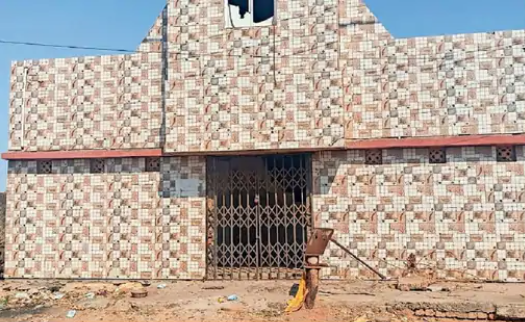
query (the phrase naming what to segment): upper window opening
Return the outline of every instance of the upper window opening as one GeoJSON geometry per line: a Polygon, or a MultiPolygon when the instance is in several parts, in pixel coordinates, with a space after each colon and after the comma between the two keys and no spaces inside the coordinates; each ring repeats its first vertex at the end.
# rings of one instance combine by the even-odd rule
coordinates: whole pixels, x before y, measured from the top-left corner
{"type": "Polygon", "coordinates": [[[225,0],[225,22],[227,28],[250,27],[265,26],[269,26],[273,24],[275,13],[275,0],[225,0]]]}
{"type": "Polygon", "coordinates": [[[429,151],[429,162],[432,163],[446,163],[446,149],[444,148],[430,148],[429,151]]]}
{"type": "Polygon", "coordinates": [[[37,174],[52,174],[52,161],[48,160],[40,160],[42,161],[37,161],[37,174]]]}
{"type": "Polygon", "coordinates": [[[161,165],[160,158],[158,157],[148,157],[150,158],[146,158],[146,172],[159,172],[160,170],[160,163],[161,165]]]}
{"type": "Polygon", "coordinates": [[[516,154],[515,147],[513,146],[497,146],[497,161],[500,162],[514,162],[518,159],[516,159],[516,154]]]}
{"type": "Polygon", "coordinates": [[[95,174],[100,174],[104,173],[105,167],[105,160],[103,159],[91,159],[90,162],[90,173],[95,174]]]}
{"type": "Polygon", "coordinates": [[[365,153],[365,164],[370,165],[379,165],[383,163],[382,156],[382,151],[381,149],[378,149],[374,150],[366,150],[365,153]]]}

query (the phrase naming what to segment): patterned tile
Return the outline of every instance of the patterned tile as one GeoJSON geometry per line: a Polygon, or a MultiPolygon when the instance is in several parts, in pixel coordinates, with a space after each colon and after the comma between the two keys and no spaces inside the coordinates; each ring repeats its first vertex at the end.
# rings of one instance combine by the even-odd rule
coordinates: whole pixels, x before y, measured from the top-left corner
{"type": "MultiPolygon", "coordinates": [[[[446,164],[429,164],[428,149],[383,150],[383,165],[365,165],[363,151],[328,152],[315,154],[313,162],[314,180],[313,211],[316,225],[335,229],[337,239],[389,276],[402,274],[409,254],[415,254],[421,266],[433,268],[440,277],[450,279],[525,280],[525,264],[520,258],[525,252],[525,246],[522,242],[525,238],[525,199],[522,195],[525,170],[522,147],[517,151],[521,161],[510,163],[496,162],[496,149],[491,147],[448,148],[446,164]]],[[[326,275],[333,278],[361,277],[370,273],[357,269],[355,262],[332,245],[325,261],[332,265],[326,275]]]]}
{"type": "MultiPolygon", "coordinates": [[[[165,152],[207,152],[252,150],[342,148],[348,140],[394,137],[521,133],[525,131],[525,30],[402,39],[394,39],[361,0],[278,0],[277,26],[225,29],[223,1],[169,0],[135,54],[127,55],[31,60],[11,64],[9,151],[53,151],[164,148],[165,152]]],[[[494,148],[449,148],[446,163],[428,163],[428,150],[382,150],[382,165],[366,165],[364,151],[327,152],[315,154],[313,216],[317,224],[335,228],[341,241],[389,275],[399,275],[409,253],[414,253],[445,278],[477,277],[494,280],[524,280],[525,199],[524,148],[517,148],[517,163],[497,163],[494,148]]],[[[200,278],[204,275],[204,157],[199,157],[163,158],[159,172],[147,172],[144,159],[106,159],[102,173],[94,173],[90,160],[52,161],[52,174],[40,175],[35,161],[13,161],[9,164],[7,209],[6,270],[7,277],[200,278]]],[[[369,274],[337,249],[330,248],[331,277],[365,276],[369,274]]]]}
{"type": "Polygon", "coordinates": [[[9,162],[8,187],[8,203],[6,263],[6,277],[49,278],[153,278],[198,279],[203,277],[205,269],[204,232],[205,228],[204,189],[205,163],[202,157],[186,157],[182,158],[162,158],[160,172],[146,172],[144,159],[107,159],[104,173],[91,174],[89,160],[53,161],[53,174],[36,174],[36,161],[13,161],[9,162]]]}

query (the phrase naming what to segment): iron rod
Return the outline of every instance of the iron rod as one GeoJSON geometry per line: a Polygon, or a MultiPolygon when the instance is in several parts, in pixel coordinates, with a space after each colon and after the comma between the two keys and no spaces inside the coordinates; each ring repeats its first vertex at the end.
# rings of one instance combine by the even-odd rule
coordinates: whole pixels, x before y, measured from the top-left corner
{"type": "MultiPolygon", "coordinates": [[[[246,208],[243,207],[242,202],[242,187],[239,187],[238,192],[238,198],[237,202],[238,202],[235,212],[239,214],[239,218],[236,219],[239,220],[242,218],[242,212],[246,212],[246,208]],[[239,212],[236,211],[238,210],[239,212]]],[[[241,251],[239,249],[239,260],[238,279],[241,280],[242,273],[242,267],[246,259],[243,255],[241,251]]],[[[239,225],[238,241],[236,247],[242,247],[242,227],[240,227],[244,225],[239,225]]],[[[242,173],[242,179],[247,185],[246,179],[248,179],[249,178],[244,178],[245,173],[242,173]]]]}
{"type": "Polygon", "coordinates": [[[377,275],[383,280],[387,280],[387,277],[382,274],[378,271],[369,265],[364,261],[357,256],[355,255],[349,250],[333,238],[331,238],[331,242],[332,242],[339,247],[348,254],[356,260],[362,264],[377,275]]]}
{"type": "MultiPolygon", "coordinates": [[[[278,223],[279,221],[277,217],[279,212],[277,211],[277,207],[279,207],[278,197],[278,193],[277,172],[277,160],[278,156],[274,157],[274,167],[273,169],[275,177],[274,181],[274,185],[276,202],[276,218],[275,222],[278,223]]],[[[280,251],[279,248],[277,252],[276,250],[277,258],[277,279],[280,279],[280,267],[279,267],[281,262],[280,257],[280,251]]],[[[279,226],[277,223],[276,228],[276,237],[277,241],[276,243],[278,247],[279,245],[279,226]]]]}
{"type": "MultiPolygon", "coordinates": [[[[292,245],[288,245],[288,227],[289,210],[287,196],[287,191],[286,186],[282,183],[283,193],[283,199],[284,215],[282,220],[284,232],[284,245],[290,246],[292,245]]],[[[283,183],[288,181],[288,169],[286,169],[286,163],[287,157],[283,155],[282,160],[282,167],[281,171],[282,173],[283,183]]],[[[289,260],[290,260],[288,251],[284,250],[284,256],[283,260],[286,267],[285,272],[287,278],[288,276],[289,260]]]]}
{"type": "MultiPolygon", "coordinates": [[[[270,187],[271,187],[269,178],[268,177],[268,170],[269,172],[268,163],[268,158],[266,158],[265,161],[265,169],[264,176],[266,191],[267,198],[266,199],[266,207],[264,213],[266,215],[264,219],[268,220],[270,208],[270,187]]],[[[267,243],[269,244],[264,246],[268,248],[266,248],[268,252],[268,257],[271,257],[271,252],[268,247],[269,247],[270,243],[270,228],[268,224],[267,229],[267,243]]],[[[269,272],[271,272],[271,266],[270,264],[269,272]]],[[[260,244],[262,249],[262,239],[260,244]]],[[[261,260],[262,262],[262,257],[261,260]]]]}
{"type": "MultiPolygon", "coordinates": [[[[299,179],[295,181],[297,186],[298,185],[299,185],[301,198],[301,200],[298,206],[296,203],[296,186],[292,187],[293,191],[293,200],[294,204],[297,208],[296,214],[294,214],[295,217],[292,224],[293,231],[294,253],[294,257],[298,256],[297,255],[294,248],[298,246],[297,235],[297,226],[300,222],[301,217],[303,216],[301,208],[303,201],[303,194],[302,189],[301,178],[297,178],[299,179]],[[299,218],[297,218],[297,214],[299,214],[299,218]]],[[[303,155],[299,155],[299,169],[302,169],[303,163],[303,155]]],[[[297,263],[294,263],[294,268],[299,268],[297,263]]],[[[294,177],[298,174],[294,172],[294,177]]]]}
{"type": "MultiPolygon", "coordinates": [[[[213,213],[214,223],[214,228],[213,226],[214,231],[213,233],[214,257],[213,262],[214,260],[214,279],[217,279],[218,261],[218,238],[217,233],[219,221],[218,223],[218,200],[217,193],[215,192],[213,193],[214,197],[213,213]]],[[[215,173],[216,169],[216,160],[217,159],[213,158],[212,169],[212,173],[215,173]]],[[[218,179],[215,177],[211,177],[214,175],[210,173],[210,177],[214,180],[218,179]]],[[[215,188],[215,186],[212,182],[212,187],[215,188]]]]}
{"type": "MultiPolygon", "coordinates": [[[[233,269],[234,262],[233,258],[234,258],[233,234],[234,218],[234,212],[232,212],[233,204],[233,184],[231,184],[230,187],[229,191],[228,191],[230,199],[229,210],[228,208],[230,215],[230,228],[229,226],[230,234],[230,257],[231,255],[230,262],[230,279],[233,280],[233,276],[234,268],[233,269]]],[[[231,166],[231,162],[230,165],[230,179],[231,177],[231,172],[232,174],[231,166]]]]}

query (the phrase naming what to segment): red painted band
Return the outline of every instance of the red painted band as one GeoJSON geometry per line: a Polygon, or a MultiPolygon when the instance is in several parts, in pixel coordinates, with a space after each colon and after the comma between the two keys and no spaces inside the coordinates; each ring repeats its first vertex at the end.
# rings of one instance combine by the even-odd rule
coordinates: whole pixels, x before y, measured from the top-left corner
{"type": "Polygon", "coordinates": [[[427,137],[397,138],[386,138],[362,140],[357,141],[347,140],[346,145],[346,149],[382,149],[405,148],[418,148],[441,147],[481,146],[525,145],[525,134],[520,134],[518,135],[475,135],[461,136],[427,137]]]}
{"type": "Polygon", "coordinates": [[[2,154],[2,159],[9,160],[36,160],[67,159],[83,159],[106,158],[117,158],[140,157],[157,157],[162,156],[162,149],[138,149],[136,150],[89,150],[67,151],[57,151],[35,152],[8,152],[2,154]]]}
{"type": "Polygon", "coordinates": [[[266,150],[238,151],[185,152],[163,153],[161,149],[127,150],[90,150],[68,151],[28,152],[6,152],[1,155],[2,159],[9,160],[31,160],[54,159],[82,159],[105,158],[153,157],[168,156],[243,155],[272,154],[276,154],[306,152],[314,152],[334,150],[373,149],[412,148],[445,147],[505,145],[525,145],[525,134],[517,135],[477,135],[440,137],[396,138],[387,138],[360,140],[347,140],[345,148],[292,149],[279,150],[279,149],[266,150]]]}

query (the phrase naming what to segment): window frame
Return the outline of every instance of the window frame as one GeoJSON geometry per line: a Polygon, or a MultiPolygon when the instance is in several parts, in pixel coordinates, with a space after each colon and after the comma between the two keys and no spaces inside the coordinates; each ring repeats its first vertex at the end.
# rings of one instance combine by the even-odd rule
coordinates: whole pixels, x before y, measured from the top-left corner
{"type": "Polygon", "coordinates": [[[277,11],[278,4],[278,0],[272,0],[274,4],[273,18],[270,24],[265,24],[257,23],[259,24],[254,23],[253,18],[253,4],[254,0],[248,0],[248,8],[250,15],[251,19],[249,25],[235,26],[231,17],[232,9],[232,5],[229,4],[229,0],[223,0],[224,25],[225,29],[242,29],[249,28],[268,27],[277,25],[277,19],[278,9],[277,11]]]}
{"type": "Polygon", "coordinates": [[[365,151],[365,164],[368,165],[382,165],[383,163],[383,149],[368,149],[366,150],[365,151]],[[373,155],[376,154],[378,155],[377,160],[372,159],[372,155],[373,155]]]}
{"type": "Polygon", "coordinates": [[[502,145],[500,146],[496,146],[496,160],[498,163],[501,162],[516,162],[517,160],[516,146],[514,145],[502,145]],[[510,155],[508,159],[504,158],[501,154],[500,151],[503,149],[510,149],[510,155]]]}
{"type": "Polygon", "coordinates": [[[53,164],[52,160],[38,160],[37,163],[37,174],[41,174],[45,175],[52,174],[53,170],[53,164]],[[46,166],[48,163],[49,167],[46,166]]]}
{"type": "Polygon", "coordinates": [[[106,169],[106,160],[104,159],[94,158],[96,159],[90,159],[90,174],[101,174],[105,173],[106,169]],[[98,169],[98,166],[101,165],[101,169],[98,169]]]}
{"type": "Polygon", "coordinates": [[[145,160],[145,172],[150,173],[160,172],[162,163],[162,158],[160,157],[146,157],[145,160]],[[152,162],[156,162],[154,163],[158,165],[156,167],[152,167],[152,162]]]}
{"type": "Polygon", "coordinates": [[[447,163],[447,151],[446,147],[435,147],[433,148],[429,148],[428,151],[428,159],[430,164],[443,164],[447,163]],[[433,158],[434,153],[432,152],[438,152],[442,153],[443,157],[442,159],[433,158]]]}

